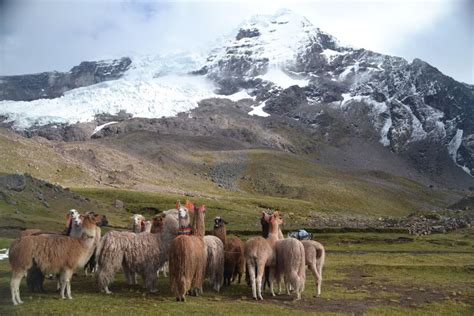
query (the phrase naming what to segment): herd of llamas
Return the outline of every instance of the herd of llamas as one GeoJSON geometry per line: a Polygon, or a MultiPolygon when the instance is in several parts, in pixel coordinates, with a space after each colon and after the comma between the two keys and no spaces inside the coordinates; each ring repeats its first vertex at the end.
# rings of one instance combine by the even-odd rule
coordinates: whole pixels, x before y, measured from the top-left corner
{"type": "Polygon", "coordinates": [[[276,282],[280,294],[283,281],[287,294],[294,293],[297,300],[301,299],[301,294],[305,286],[307,266],[315,278],[317,296],[321,294],[322,270],[325,258],[325,249],[321,243],[311,240],[300,240],[293,238],[284,238],[280,227],[283,223],[280,211],[261,213],[262,236],[253,237],[245,242],[234,236],[227,236],[226,221],[220,216],[215,217],[212,235],[205,235],[205,205],[196,207],[188,201],[183,205],[177,201],[176,208],[158,214],[148,222],[143,215],[136,214],[131,217],[132,231],[110,231],[102,237],[100,228],[108,224],[107,217],[90,212],[82,214],[75,210],[69,210],[66,228],[62,233],[43,232],[37,229],[26,229],[10,246],[9,257],[12,273],[10,286],[13,305],[23,303],[20,297],[20,282],[25,275],[28,288],[34,292],[44,292],[43,283],[46,276],[57,279],[61,298],[71,298],[71,280],[77,268],[84,268],[86,275],[95,273],[99,290],[108,294],[112,293],[109,288],[117,272],[122,270],[129,285],[137,284],[139,275],[148,291],[155,292],[160,271],[166,278],[169,274],[171,288],[177,301],[186,301],[186,295],[198,296],[202,292],[204,279],[208,279],[213,289],[218,292],[224,286],[230,286],[234,281],[240,283],[244,273],[254,299],[263,300],[262,292],[267,282],[272,296],[276,295],[273,286],[276,282]]]}

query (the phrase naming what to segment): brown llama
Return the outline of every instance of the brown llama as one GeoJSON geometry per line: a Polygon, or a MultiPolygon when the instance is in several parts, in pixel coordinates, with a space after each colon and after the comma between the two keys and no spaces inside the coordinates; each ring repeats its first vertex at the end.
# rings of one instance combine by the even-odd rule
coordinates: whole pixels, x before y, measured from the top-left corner
{"type": "Polygon", "coordinates": [[[316,289],[316,295],[320,296],[321,292],[322,276],[322,270],[324,265],[325,259],[325,250],[324,246],[320,243],[316,241],[310,240],[303,240],[302,243],[304,247],[305,251],[305,258],[306,258],[305,262],[308,267],[312,273],[315,279],[316,289]]]}
{"type": "MultiPolygon", "coordinates": [[[[203,281],[205,276],[207,259],[207,250],[204,241],[205,226],[204,225],[205,206],[201,205],[199,209],[195,210],[194,223],[195,230],[192,235],[182,234],[175,238],[171,244],[169,261],[171,285],[171,290],[176,294],[176,300],[184,302],[186,295],[190,290],[191,294],[197,295],[202,288],[203,281]]],[[[185,209],[180,209],[179,215],[180,221],[180,228],[186,228],[186,223],[189,222],[189,212],[185,209]]]]}
{"type": "MultiPolygon", "coordinates": [[[[277,210],[270,216],[263,211],[262,216],[269,224],[269,233],[267,238],[259,237],[261,236],[251,238],[245,243],[244,252],[247,268],[252,289],[252,294],[253,298],[263,300],[262,293],[262,282],[265,269],[267,265],[271,270],[275,269],[276,263],[275,245],[279,237],[279,225],[281,222],[280,214],[277,210]]],[[[269,279],[270,290],[273,296],[273,287],[271,277],[269,279]]],[[[273,271],[271,271],[269,276],[271,276],[273,271]]]]}
{"type": "MultiPolygon", "coordinates": [[[[49,236],[63,236],[66,232],[69,236],[76,237],[80,237],[81,233],[80,222],[80,214],[75,210],[73,209],[68,212],[67,219],[66,229],[61,233],[44,232],[38,229],[26,229],[21,233],[21,237],[34,235],[49,236]]],[[[34,265],[28,270],[26,278],[27,286],[31,292],[45,292],[43,285],[45,277],[36,264],[32,264],[34,265]]],[[[105,215],[98,215],[93,212],[89,212],[84,215],[92,215],[97,224],[95,241],[96,247],[100,241],[101,233],[100,227],[109,225],[105,215]]],[[[95,249],[92,253],[88,262],[84,267],[87,276],[87,267],[95,267],[95,249]]],[[[58,289],[61,287],[58,283],[58,289]]]]}
{"type": "Polygon", "coordinates": [[[230,285],[237,277],[240,285],[242,275],[244,274],[245,268],[244,245],[242,241],[237,237],[233,236],[231,237],[227,237],[227,233],[226,226],[228,223],[219,216],[214,219],[215,224],[214,225],[213,234],[219,238],[224,244],[224,285],[230,285]]]}
{"type": "Polygon", "coordinates": [[[109,285],[113,280],[116,273],[122,268],[131,274],[139,273],[145,281],[145,287],[152,292],[156,291],[157,272],[168,259],[169,248],[173,240],[176,236],[178,228],[178,220],[172,211],[163,220],[162,227],[158,233],[150,233],[144,232],[136,234],[137,233],[122,231],[111,231],[104,235],[101,242],[100,250],[98,254],[98,269],[97,278],[100,289],[108,294],[112,293],[109,289],[109,285]]]}
{"type": "Polygon", "coordinates": [[[12,268],[12,275],[10,285],[11,289],[12,301],[14,305],[24,303],[21,301],[19,288],[21,280],[29,268],[34,264],[44,273],[60,274],[61,293],[61,298],[65,299],[65,290],[67,293],[67,297],[72,300],[71,291],[70,280],[76,268],[85,265],[89,259],[91,251],[94,249],[96,230],[96,221],[92,215],[81,215],[81,235],[79,238],[66,236],[26,236],[18,239],[13,242],[10,248],[9,257],[10,264],[12,268]]]}

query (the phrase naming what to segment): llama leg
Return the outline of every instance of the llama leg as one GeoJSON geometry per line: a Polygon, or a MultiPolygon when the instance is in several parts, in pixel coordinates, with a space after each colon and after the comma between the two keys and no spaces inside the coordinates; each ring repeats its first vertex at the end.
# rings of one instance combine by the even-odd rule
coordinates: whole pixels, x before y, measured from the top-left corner
{"type": "Polygon", "coordinates": [[[68,299],[72,299],[71,292],[71,278],[73,274],[73,272],[72,270],[68,270],[64,272],[65,276],[65,279],[67,295],[68,299]]]}
{"type": "Polygon", "coordinates": [[[124,261],[122,264],[122,268],[125,276],[126,282],[127,280],[127,284],[131,285],[133,284],[132,282],[131,273],[125,263],[124,261]]]}
{"type": "Polygon", "coordinates": [[[60,297],[63,299],[65,299],[66,280],[65,272],[61,272],[59,281],[60,287],[60,297]]]}
{"type": "Polygon", "coordinates": [[[286,289],[287,295],[291,295],[291,285],[289,280],[285,277],[284,280],[286,289]]]}
{"type": "Polygon", "coordinates": [[[12,272],[12,275],[10,285],[11,291],[12,301],[14,305],[22,304],[23,302],[20,297],[20,293],[19,289],[21,281],[23,277],[24,273],[18,272],[12,272]]]}
{"type": "Polygon", "coordinates": [[[318,271],[318,276],[317,274],[318,279],[317,286],[317,296],[320,296],[321,292],[322,278],[322,269],[318,271]]]}
{"type": "Polygon", "coordinates": [[[320,294],[320,277],[318,271],[316,267],[316,263],[313,263],[309,265],[309,267],[314,277],[316,285],[316,295],[319,296],[320,294]]]}
{"type": "Polygon", "coordinates": [[[147,287],[151,293],[156,293],[157,291],[156,287],[157,279],[156,273],[153,272],[155,271],[149,270],[151,271],[147,271],[146,278],[147,287]]]}
{"type": "Polygon", "coordinates": [[[259,262],[257,268],[257,284],[258,298],[261,300],[263,300],[262,291],[262,286],[263,286],[262,282],[264,274],[265,268],[265,263],[263,262],[259,262]]]}
{"type": "Polygon", "coordinates": [[[274,294],[273,282],[273,278],[277,277],[276,276],[275,274],[276,272],[277,271],[273,268],[269,268],[268,279],[269,286],[270,290],[272,296],[276,296],[275,292],[274,294]]]}
{"type": "Polygon", "coordinates": [[[107,294],[111,294],[113,293],[109,290],[108,286],[105,286],[104,289],[105,293],[107,294]]]}
{"type": "Polygon", "coordinates": [[[249,275],[249,279],[252,289],[252,296],[255,300],[257,299],[256,288],[256,283],[255,268],[249,261],[247,264],[247,270],[249,275]]]}

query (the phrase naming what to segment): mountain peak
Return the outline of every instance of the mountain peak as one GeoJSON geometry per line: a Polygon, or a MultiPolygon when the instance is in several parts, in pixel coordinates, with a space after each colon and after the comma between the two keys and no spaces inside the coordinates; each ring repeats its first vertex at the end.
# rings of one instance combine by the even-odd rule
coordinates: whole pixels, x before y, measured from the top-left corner
{"type": "Polygon", "coordinates": [[[240,25],[237,34],[215,49],[208,59],[207,71],[210,76],[229,77],[254,77],[265,74],[269,69],[276,68],[287,70],[293,70],[299,55],[315,43],[321,47],[321,51],[326,48],[335,49],[338,45],[338,41],[330,35],[323,32],[317,28],[307,19],[299,14],[287,9],[281,9],[270,15],[257,15],[253,16],[240,25]]]}

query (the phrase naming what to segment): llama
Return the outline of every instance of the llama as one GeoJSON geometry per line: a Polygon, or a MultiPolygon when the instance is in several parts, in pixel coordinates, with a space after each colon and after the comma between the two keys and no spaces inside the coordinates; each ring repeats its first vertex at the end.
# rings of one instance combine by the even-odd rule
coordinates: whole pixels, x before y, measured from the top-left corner
{"type": "Polygon", "coordinates": [[[238,276],[238,283],[240,284],[242,275],[244,274],[245,264],[244,249],[244,245],[242,241],[237,237],[227,237],[226,225],[229,224],[219,216],[214,219],[215,224],[214,225],[213,234],[219,238],[224,244],[224,285],[230,285],[238,276]]]}
{"type": "Polygon", "coordinates": [[[205,274],[207,279],[208,278],[213,288],[218,293],[224,282],[224,264],[225,260],[224,253],[224,244],[217,236],[207,235],[203,237],[207,252],[207,257],[206,270],[205,274]]]}
{"type": "MultiPolygon", "coordinates": [[[[260,221],[262,229],[262,237],[267,238],[269,233],[269,221],[271,214],[269,209],[266,210],[268,211],[263,212],[260,221]]],[[[270,267],[266,266],[268,267],[265,267],[263,285],[263,289],[265,289],[266,285],[270,286],[269,282],[270,278],[270,267]]],[[[278,239],[282,239],[284,238],[281,229],[279,229],[278,232],[278,239]]],[[[248,272],[248,270],[246,270],[246,279],[249,286],[250,284],[250,278],[248,272]]]]}
{"type": "MultiPolygon", "coordinates": [[[[31,268],[28,270],[26,280],[28,288],[32,292],[45,292],[43,285],[45,279],[44,275],[36,264],[33,264],[31,268]]],[[[75,209],[68,211],[66,228],[63,232],[70,234],[66,236],[76,237],[77,238],[81,236],[81,229],[80,224],[81,222],[80,215],[75,209]]],[[[21,237],[37,235],[46,236],[62,236],[65,234],[46,232],[44,232],[38,229],[26,229],[21,233],[21,237]]],[[[90,214],[94,219],[98,227],[109,225],[105,215],[98,215],[93,212],[88,212],[86,215],[90,214]]],[[[87,267],[90,266],[95,267],[95,251],[93,251],[87,264],[85,265],[84,269],[87,273],[87,267]]],[[[100,228],[96,229],[96,235],[95,244],[99,245],[101,233],[100,228]]],[[[58,289],[60,288],[60,284],[58,282],[58,289]]]]}
{"type": "MultiPolygon", "coordinates": [[[[279,237],[279,226],[281,219],[278,211],[276,211],[270,216],[264,212],[262,212],[262,218],[269,223],[269,233],[267,238],[259,237],[261,236],[251,238],[245,243],[244,252],[247,268],[249,275],[250,283],[252,287],[252,294],[253,298],[263,300],[262,293],[262,283],[265,267],[268,266],[272,270],[274,269],[276,264],[275,245],[279,237]]],[[[270,290],[274,296],[272,281],[270,276],[269,280],[270,290]]]]}
{"type": "Polygon", "coordinates": [[[310,240],[303,240],[302,243],[304,247],[305,251],[305,262],[308,267],[311,271],[315,279],[316,287],[316,295],[320,296],[321,292],[322,276],[322,271],[325,260],[325,250],[324,246],[320,243],[316,241],[310,240]]]}
{"type": "MultiPolygon", "coordinates": [[[[97,277],[99,288],[107,294],[113,293],[109,289],[109,285],[113,280],[116,273],[122,268],[130,273],[137,273],[141,274],[145,282],[145,287],[152,292],[156,291],[157,272],[168,259],[168,255],[170,246],[177,233],[178,227],[178,220],[173,211],[163,218],[162,228],[159,232],[154,234],[145,232],[137,234],[130,232],[126,232],[112,231],[105,234],[102,240],[98,257],[98,270],[97,277]]],[[[128,279],[129,285],[132,280],[128,279]]]]}
{"type": "Polygon", "coordinates": [[[97,259],[96,261],[98,251],[98,247],[100,243],[101,239],[101,231],[100,227],[108,226],[108,221],[106,216],[104,215],[97,215],[93,212],[89,212],[89,214],[93,214],[96,218],[96,224],[98,227],[97,231],[96,246],[92,255],[87,264],[85,265],[84,270],[86,277],[90,271],[91,274],[94,273],[97,269],[97,259]]]}
{"type": "Polygon", "coordinates": [[[301,241],[293,238],[288,238],[286,239],[278,240],[275,247],[276,253],[276,274],[275,278],[280,288],[280,283],[281,277],[283,275],[288,295],[290,293],[290,288],[294,289],[296,293],[296,300],[301,300],[301,293],[304,289],[305,281],[305,250],[301,241]]]}
{"type": "MultiPolygon", "coordinates": [[[[145,226],[146,220],[144,216],[140,214],[134,214],[134,215],[130,217],[130,218],[132,222],[132,232],[136,233],[140,233],[145,231],[145,226]]],[[[123,269],[124,274],[128,284],[133,285],[138,284],[137,278],[137,274],[129,271],[125,265],[123,269]]]]}
{"type": "MultiPolygon", "coordinates": [[[[155,215],[152,220],[152,223],[150,233],[156,234],[161,232],[161,231],[163,227],[163,218],[164,218],[163,214],[159,214],[161,215],[155,215]]],[[[162,276],[167,277],[168,269],[169,269],[168,265],[168,261],[166,261],[163,265],[157,272],[157,277],[161,276],[160,275],[160,271],[164,275],[162,276]]]]}
{"type": "MultiPolygon", "coordinates": [[[[171,289],[176,295],[176,300],[184,303],[186,294],[189,290],[193,295],[198,295],[199,290],[202,290],[202,285],[206,270],[207,256],[207,250],[203,239],[205,231],[204,220],[205,206],[201,205],[199,209],[195,210],[194,223],[195,230],[192,235],[182,234],[175,238],[171,244],[169,262],[170,269],[171,289]]],[[[186,226],[181,223],[189,222],[189,215],[187,210],[183,208],[179,211],[180,228],[186,226]]]]}
{"type": "Polygon", "coordinates": [[[89,260],[89,256],[94,247],[96,231],[96,222],[92,215],[81,215],[81,235],[79,238],[66,236],[25,236],[14,241],[11,246],[9,254],[9,259],[12,270],[12,275],[10,285],[11,289],[12,301],[14,305],[23,303],[20,297],[19,287],[22,279],[28,269],[35,263],[43,273],[59,273],[61,288],[60,295],[64,300],[66,291],[68,298],[72,300],[70,280],[75,269],[84,265],[89,260]]]}

